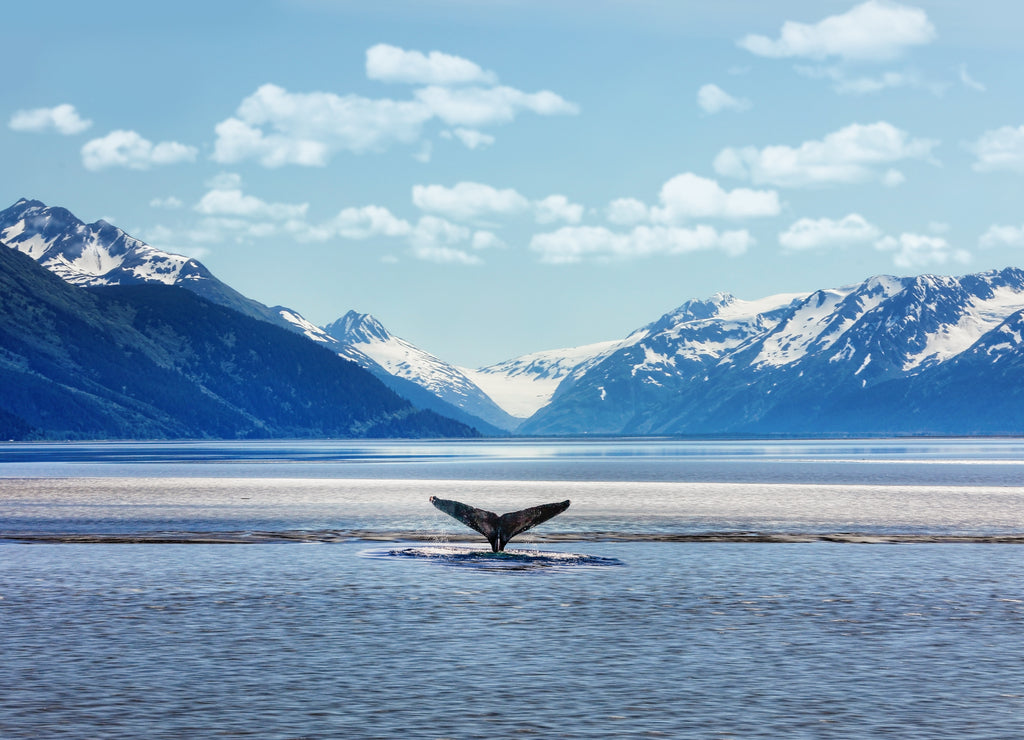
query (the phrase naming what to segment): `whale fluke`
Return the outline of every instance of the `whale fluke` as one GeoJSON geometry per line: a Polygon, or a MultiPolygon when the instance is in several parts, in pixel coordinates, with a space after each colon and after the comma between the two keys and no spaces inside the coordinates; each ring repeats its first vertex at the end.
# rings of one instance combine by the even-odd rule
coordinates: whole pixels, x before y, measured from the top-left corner
{"type": "Polygon", "coordinates": [[[544,504],[517,511],[504,514],[500,516],[492,512],[476,508],[457,501],[439,498],[431,496],[430,501],[435,507],[485,536],[491,545],[493,552],[503,551],[508,542],[515,536],[536,526],[550,519],[566,510],[570,504],[570,500],[554,503],[544,504]]]}

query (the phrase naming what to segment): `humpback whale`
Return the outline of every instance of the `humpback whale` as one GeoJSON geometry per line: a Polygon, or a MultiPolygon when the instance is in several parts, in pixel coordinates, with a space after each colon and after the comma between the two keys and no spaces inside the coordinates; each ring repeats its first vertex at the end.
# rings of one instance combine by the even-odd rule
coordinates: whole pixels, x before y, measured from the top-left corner
{"type": "Polygon", "coordinates": [[[485,536],[491,545],[493,553],[503,551],[508,542],[515,536],[565,511],[570,505],[570,500],[554,503],[544,504],[517,511],[504,514],[500,516],[492,512],[476,508],[457,501],[439,498],[431,496],[430,501],[435,507],[485,536]]]}

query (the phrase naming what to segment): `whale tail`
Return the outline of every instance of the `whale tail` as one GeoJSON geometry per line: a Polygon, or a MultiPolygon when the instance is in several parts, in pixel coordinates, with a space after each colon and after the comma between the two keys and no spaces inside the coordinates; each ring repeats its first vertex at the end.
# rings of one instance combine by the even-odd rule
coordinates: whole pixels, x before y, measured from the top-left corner
{"type": "Polygon", "coordinates": [[[493,552],[503,551],[508,542],[515,536],[536,526],[550,519],[566,510],[570,504],[570,500],[554,503],[544,504],[517,511],[504,514],[500,516],[492,512],[476,508],[457,501],[431,497],[430,502],[438,509],[465,524],[486,537],[490,544],[493,552]]]}

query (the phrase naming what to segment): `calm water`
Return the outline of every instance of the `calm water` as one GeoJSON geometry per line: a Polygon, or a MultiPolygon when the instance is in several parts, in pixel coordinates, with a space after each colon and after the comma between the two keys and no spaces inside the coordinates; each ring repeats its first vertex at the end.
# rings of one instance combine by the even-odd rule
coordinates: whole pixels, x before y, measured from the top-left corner
{"type": "Polygon", "coordinates": [[[492,738],[502,736],[609,737],[1004,738],[1024,735],[1024,551],[1017,545],[967,544],[872,545],[644,542],[642,535],[679,532],[1024,533],[1024,445],[1017,441],[664,442],[565,442],[0,445],[0,593],[0,737],[492,738]],[[500,510],[571,497],[571,509],[539,528],[569,541],[519,544],[505,557],[444,541],[463,530],[427,504],[429,495],[443,495],[500,510]],[[22,544],[19,534],[256,532],[337,532],[330,544],[22,544]],[[615,535],[637,541],[599,541],[601,532],[615,535]]]}

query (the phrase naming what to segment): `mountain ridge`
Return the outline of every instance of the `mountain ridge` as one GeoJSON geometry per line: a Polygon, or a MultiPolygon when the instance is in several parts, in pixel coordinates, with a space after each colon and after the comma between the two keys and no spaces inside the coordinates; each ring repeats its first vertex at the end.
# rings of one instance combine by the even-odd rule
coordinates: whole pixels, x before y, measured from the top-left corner
{"type": "Polygon", "coordinates": [[[0,432],[8,439],[200,438],[421,436],[475,436],[474,430],[428,411],[417,410],[357,366],[291,332],[218,305],[176,286],[144,284],[83,288],[69,284],[18,250],[0,247],[0,432]]]}

